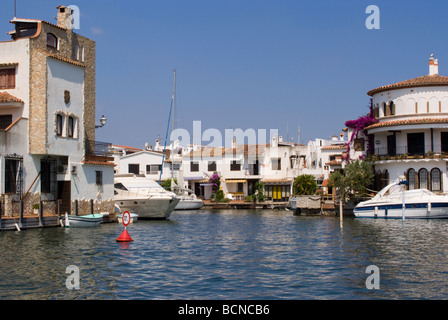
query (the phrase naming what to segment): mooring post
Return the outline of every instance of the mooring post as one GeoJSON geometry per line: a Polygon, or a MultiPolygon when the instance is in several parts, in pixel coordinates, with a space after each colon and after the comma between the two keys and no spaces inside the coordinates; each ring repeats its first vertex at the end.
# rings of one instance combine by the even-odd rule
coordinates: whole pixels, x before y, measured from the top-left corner
{"type": "Polygon", "coordinates": [[[78,200],[75,200],[75,215],[78,216],[78,200]]]}
{"type": "Polygon", "coordinates": [[[24,206],[24,201],[22,200],[20,200],[20,206],[19,223],[19,227],[22,228],[23,226],[23,222],[24,206]]]}
{"type": "Polygon", "coordinates": [[[43,227],[43,202],[41,199],[39,207],[39,227],[43,227]]]}
{"type": "Polygon", "coordinates": [[[60,212],[61,204],[61,200],[57,200],[57,210],[58,222],[60,219],[60,212]]]}
{"type": "Polygon", "coordinates": [[[91,213],[93,216],[94,212],[94,203],[93,199],[90,200],[91,208],[91,213]]]}

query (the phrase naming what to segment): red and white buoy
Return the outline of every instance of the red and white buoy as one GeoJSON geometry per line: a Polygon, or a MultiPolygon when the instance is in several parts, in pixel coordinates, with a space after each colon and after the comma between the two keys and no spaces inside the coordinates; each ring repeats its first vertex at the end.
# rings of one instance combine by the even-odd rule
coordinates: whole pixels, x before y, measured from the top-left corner
{"type": "Polygon", "coordinates": [[[126,229],[128,225],[129,225],[131,221],[131,217],[129,212],[127,211],[126,210],[123,214],[122,220],[123,224],[125,227],[124,231],[121,234],[116,240],[118,242],[129,242],[133,241],[126,229]]]}

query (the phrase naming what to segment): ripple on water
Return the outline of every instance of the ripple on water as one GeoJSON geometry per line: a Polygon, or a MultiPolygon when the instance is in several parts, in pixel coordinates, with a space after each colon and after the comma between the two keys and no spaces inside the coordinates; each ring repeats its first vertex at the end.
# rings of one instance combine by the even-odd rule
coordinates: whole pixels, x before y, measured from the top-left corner
{"type": "Polygon", "coordinates": [[[42,229],[0,233],[2,248],[0,252],[0,299],[290,299],[367,299],[378,298],[443,299],[448,296],[448,267],[445,263],[448,249],[444,244],[448,231],[446,220],[428,221],[366,220],[346,219],[342,231],[338,219],[326,217],[295,217],[289,212],[264,210],[258,211],[202,211],[193,212],[175,212],[168,221],[140,221],[129,226],[128,230],[134,242],[120,245],[115,240],[124,228],[118,224],[107,224],[94,229],[42,229]],[[366,269],[370,265],[378,265],[381,276],[381,290],[373,291],[365,289],[366,269]],[[66,290],[66,268],[69,264],[80,267],[80,290],[66,290]]]}

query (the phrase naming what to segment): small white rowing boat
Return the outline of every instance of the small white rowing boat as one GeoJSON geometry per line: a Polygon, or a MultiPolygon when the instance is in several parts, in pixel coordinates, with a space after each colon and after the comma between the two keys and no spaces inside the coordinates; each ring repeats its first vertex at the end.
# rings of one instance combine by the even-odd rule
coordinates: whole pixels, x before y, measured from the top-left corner
{"type": "Polygon", "coordinates": [[[104,216],[101,214],[92,214],[90,215],[77,216],[75,215],[66,215],[64,225],[65,223],[65,227],[82,228],[95,227],[100,225],[104,216]]]}

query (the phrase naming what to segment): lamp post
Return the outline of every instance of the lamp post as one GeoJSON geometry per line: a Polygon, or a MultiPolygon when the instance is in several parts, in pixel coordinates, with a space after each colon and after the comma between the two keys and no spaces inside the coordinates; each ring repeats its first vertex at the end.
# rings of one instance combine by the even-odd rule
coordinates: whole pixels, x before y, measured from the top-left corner
{"type": "Polygon", "coordinates": [[[96,130],[98,128],[103,128],[101,127],[105,126],[107,120],[103,114],[102,117],[100,119],[100,125],[95,125],[96,130]]]}

